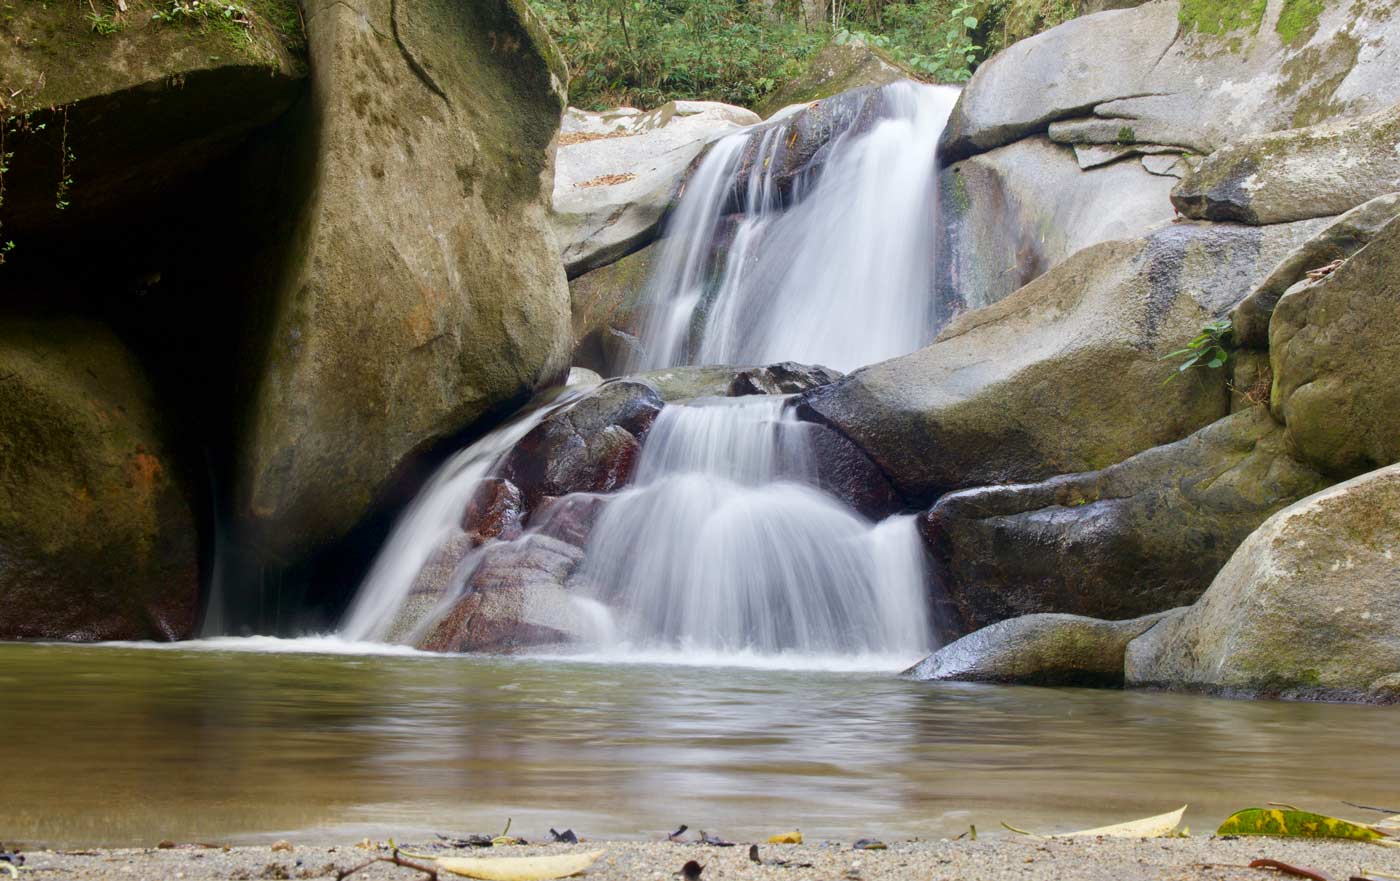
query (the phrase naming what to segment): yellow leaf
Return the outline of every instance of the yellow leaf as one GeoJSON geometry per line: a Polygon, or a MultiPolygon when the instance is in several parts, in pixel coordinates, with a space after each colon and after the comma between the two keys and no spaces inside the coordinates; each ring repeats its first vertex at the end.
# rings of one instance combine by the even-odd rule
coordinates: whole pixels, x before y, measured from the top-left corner
{"type": "Polygon", "coordinates": [[[1188,806],[1184,806],[1176,811],[1128,822],[1058,835],[1053,837],[1107,837],[1130,838],[1151,838],[1172,836],[1182,819],[1188,806]]]}
{"type": "Polygon", "coordinates": [[[1319,838],[1337,838],[1362,841],[1379,841],[1385,837],[1384,833],[1353,822],[1299,810],[1252,808],[1237,812],[1225,820],[1217,832],[1218,835],[1258,835],[1319,838]]]}
{"type": "Polygon", "coordinates": [[[772,844],[803,844],[803,838],[800,830],[792,830],[794,831],[774,835],[767,838],[767,843],[772,844]]]}
{"type": "Polygon", "coordinates": [[[605,854],[605,849],[581,854],[565,854],[553,856],[480,858],[440,858],[435,862],[439,868],[454,874],[485,881],[548,881],[582,873],[605,854]]]}

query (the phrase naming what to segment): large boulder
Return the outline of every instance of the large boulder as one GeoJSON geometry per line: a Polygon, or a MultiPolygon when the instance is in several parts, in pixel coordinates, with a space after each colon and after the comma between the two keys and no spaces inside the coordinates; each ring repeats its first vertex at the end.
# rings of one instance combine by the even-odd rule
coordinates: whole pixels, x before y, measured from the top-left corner
{"type": "Polygon", "coordinates": [[[1158,0],[1134,8],[1108,11],[1079,18],[1013,45],[982,65],[969,83],[945,131],[942,152],[948,163],[1045,131],[1052,122],[1075,119],[1098,128],[1097,141],[1106,145],[1126,141],[1177,146],[1205,155],[1242,136],[1304,126],[1346,115],[1360,115],[1387,107],[1400,98],[1400,80],[1391,73],[1400,44],[1400,18],[1388,4],[1199,3],[1158,0]]]}
{"type": "Polygon", "coordinates": [[[260,366],[239,459],[238,510],[252,543],[272,561],[294,560],[340,536],[361,520],[407,460],[559,376],[567,367],[570,344],[568,291],[549,222],[548,193],[553,180],[551,150],[564,100],[566,73],[556,51],[522,0],[310,0],[306,7],[314,95],[296,139],[309,156],[287,155],[286,191],[307,187],[291,230],[251,362],[260,366]]]}
{"type": "Polygon", "coordinates": [[[608,492],[622,487],[630,480],[641,452],[641,445],[664,404],[656,389],[643,381],[617,380],[605,383],[575,403],[550,415],[521,439],[503,461],[499,472],[519,488],[526,510],[533,511],[544,496],[558,497],[577,492],[608,492]]]}
{"type": "Polygon", "coordinates": [[[1323,270],[1335,262],[1349,257],[1366,245],[1393,219],[1400,215],[1400,191],[1375,198],[1347,212],[1289,254],[1230,314],[1234,342],[1238,345],[1251,348],[1267,348],[1270,320],[1277,302],[1295,284],[1310,283],[1309,273],[1323,270]]]}
{"type": "Polygon", "coordinates": [[[1395,552],[1400,545],[1400,466],[1393,466],[1358,477],[1306,498],[1274,515],[1242,544],[1202,598],[1186,611],[1171,616],[1128,645],[1126,664],[1127,685],[1302,699],[1400,701],[1400,563],[1395,552]]]}
{"type": "Polygon", "coordinates": [[[1174,213],[1168,197],[1176,179],[1150,173],[1134,156],[1084,169],[1071,147],[1059,145],[1043,137],[1028,138],[954,164],[940,173],[939,190],[943,237],[939,267],[940,300],[978,309],[1002,298],[1084,248],[1107,240],[1137,237],[1172,220],[1174,213]]]}
{"type": "Polygon", "coordinates": [[[713,366],[685,366],[659,369],[636,375],[631,378],[654,387],[665,401],[672,402],[704,397],[737,397],[756,394],[794,394],[821,387],[840,379],[842,373],[825,367],[804,365],[793,362],[781,362],[755,367],[713,366]]]}
{"type": "Polygon", "coordinates": [[[134,359],[106,328],[90,322],[68,319],[20,319],[0,318],[0,609],[0,638],[86,639],[182,639],[192,635],[199,595],[198,540],[190,505],[183,494],[150,387],[134,359]]]}
{"type": "Polygon", "coordinates": [[[554,223],[570,279],[612,262],[656,239],[662,220],[693,161],[711,141],[761,121],[752,111],[716,102],[673,101],[645,114],[616,113],[594,114],[571,108],[564,118],[553,186],[554,223]]]}
{"type": "Polygon", "coordinates": [[[1210,155],[1174,189],[1171,201],[1183,214],[1194,218],[1266,224],[1342,214],[1378,196],[1400,190],[1400,104],[1363,117],[1241,139],[1210,155]]]}
{"type": "Polygon", "coordinates": [[[932,345],[911,354],[859,370],[804,396],[798,409],[804,418],[829,424],[864,450],[911,503],[926,504],[952,488],[1043,479],[1050,475],[1102,469],[1145,449],[1174,441],[1226,415],[1230,403],[1222,371],[1199,371],[1183,380],[1164,382],[1174,368],[1160,359],[1196,334],[1203,323],[1222,313],[1291,250],[1317,230],[1316,221],[1262,228],[1188,224],[1173,225],[1140,239],[1099,244],[1082,251],[1000,302],[955,318],[932,345]]]}
{"type": "Polygon", "coordinates": [[[129,223],[129,200],[167,192],[194,171],[227,154],[253,129],[278,117],[300,93],[305,73],[300,21],[295,0],[267,0],[244,10],[238,22],[208,21],[197,12],[183,18],[157,20],[148,4],[136,4],[124,12],[110,4],[26,3],[8,7],[0,24],[0,123],[4,131],[3,203],[0,216],[5,239],[16,238],[22,248],[26,234],[103,223],[116,211],[129,223]]]}
{"type": "Polygon", "coordinates": [[[1131,618],[1189,604],[1202,594],[1236,547],[1272,513],[1329,484],[1328,480],[1289,456],[1283,430],[1261,405],[1219,420],[1177,443],[1148,450],[1099,472],[1055,477],[1039,483],[987,487],[945,495],[920,522],[955,631],[970,632],[1001,620],[1038,612],[1061,612],[1107,619],[1131,618]]]}
{"type": "Polygon", "coordinates": [[[1054,686],[1122,687],[1124,683],[1124,658],[1128,643],[1160,621],[1161,613],[1124,621],[1106,621],[1074,615],[1047,613],[1008,619],[971,633],[942,648],[904,673],[915,680],[978,682],[1054,686]]]}
{"type": "Polygon", "coordinates": [[[1270,323],[1269,347],[1273,378],[1272,405],[1275,417],[1286,423],[1288,435],[1303,456],[1326,472],[1343,478],[1400,460],[1400,386],[1394,381],[1400,368],[1400,333],[1395,320],[1400,304],[1400,219],[1392,219],[1372,241],[1320,282],[1291,290],[1279,300],[1270,323]]]}
{"type": "Polygon", "coordinates": [[[762,117],[768,118],[778,111],[793,105],[810,104],[850,90],[884,85],[917,76],[884,53],[860,40],[856,39],[841,43],[831,41],[814,55],[801,73],[781,85],[766,97],[756,109],[762,117]]]}

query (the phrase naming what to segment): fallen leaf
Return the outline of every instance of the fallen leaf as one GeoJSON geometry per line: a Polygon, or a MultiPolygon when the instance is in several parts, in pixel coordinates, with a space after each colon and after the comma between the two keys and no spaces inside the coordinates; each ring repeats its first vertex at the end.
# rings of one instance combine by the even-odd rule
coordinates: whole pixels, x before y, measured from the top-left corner
{"type": "Polygon", "coordinates": [[[667,836],[667,841],[675,841],[688,830],[688,825],[682,824],[673,832],[667,836]]]}
{"type": "Polygon", "coordinates": [[[1260,808],[1252,808],[1237,812],[1226,819],[1217,831],[1217,835],[1260,835],[1290,837],[1333,838],[1361,841],[1379,841],[1385,838],[1385,834],[1371,828],[1348,821],[1304,811],[1260,808]]]}
{"type": "Polygon", "coordinates": [[[1271,868],[1287,874],[1309,879],[1313,881],[1333,881],[1332,877],[1323,872],[1306,867],[1296,866],[1272,859],[1262,858],[1253,860],[1247,865],[1251,868],[1271,868]]]}
{"type": "Polygon", "coordinates": [[[699,834],[701,843],[712,846],[721,847],[731,847],[735,846],[734,842],[725,840],[718,836],[712,836],[701,830],[699,834]]]}
{"type": "Polygon", "coordinates": [[[271,845],[270,849],[274,852],[291,852],[294,848],[288,840],[280,840],[271,845]]]}
{"type": "Polygon", "coordinates": [[[887,845],[882,841],[875,839],[860,839],[855,842],[852,849],[857,850],[883,850],[887,849],[887,845]]]}
{"type": "Polygon", "coordinates": [[[442,857],[436,860],[437,866],[447,872],[484,881],[545,881],[572,876],[583,872],[605,854],[605,849],[579,854],[567,854],[535,857],[459,858],[442,857]]]}
{"type": "Polygon", "coordinates": [[[1188,806],[1184,806],[1178,810],[1163,814],[1118,824],[1056,835],[1051,837],[1107,837],[1130,838],[1151,838],[1172,836],[1180,823],[1188,806]]]}
{"type": "Polygon", "coordinates": [[[772,844],[803,844],[803,838],[800,830],[793,830],[793,831],[772,835],[767,839],[767,843],[772,844]]]}

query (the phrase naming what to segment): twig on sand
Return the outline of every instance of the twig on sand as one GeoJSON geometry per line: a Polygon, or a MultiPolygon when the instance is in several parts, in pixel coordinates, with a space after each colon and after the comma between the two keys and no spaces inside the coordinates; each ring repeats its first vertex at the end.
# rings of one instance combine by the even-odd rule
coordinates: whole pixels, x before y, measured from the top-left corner
{"type": "Polygon", "coordinates": [[[381,856],[375,857],[349,869],[337,872],[336,879],[340,881],[376,863],[384,862],[411,869],[424,873],[428,881],[437,881],[439,876],[437,870],[430,866],[404,859],[399,856],[399,852],[396,848],[390,856],[381,856]]]}

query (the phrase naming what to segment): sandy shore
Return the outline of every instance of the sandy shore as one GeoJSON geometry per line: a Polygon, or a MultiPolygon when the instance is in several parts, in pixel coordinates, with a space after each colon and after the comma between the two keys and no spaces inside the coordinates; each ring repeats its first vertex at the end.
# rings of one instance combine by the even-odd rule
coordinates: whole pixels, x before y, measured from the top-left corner
{"type": "MultiPolygon", "coordinates": [[[[1137,879],[1209,879],[1249,881],[1282,877],[1276,871],[1246,867],[1251,860],[1265,857],[1324,871],[1340,881],[1368,870],[1400,874],[1400,851],[1359,843],[1247,838],[1224,840],[1209,837],[1147,840],[1047,840],[984,836],[981,840],[889,842],[887,851],[854,851],[850,842],[809,843],[802,845],[760,845],[761,865],[749,860],[748,844],[727,848],[664,842],[589,842],[584,844],[453,850],[433,845],[402,843],[406,850],[461,856],[519,856],[603,849],[608,853],[582,877],[590,879],[644,879],[662,881],[680,877],[681,868],[692,859],[704,866],[701,881],[777,881],[881,881],[885,879],[920,879],[924,881],[976,881],[980,879],[1126,881],[1137,879]]],[[[293,844],[291,851],[263,846],[232,847],[182,846],[174,848],[28,852],[22,878],[85,881],[92,879],[138,879],[154,881],[235,881],[239,879],[330,878],[379,852],[355,846],[305,846],[293,844]]],[[[380,864],[352,876],[358,879],[416,879],[424,876],[406,868],[380,864]]]]}

